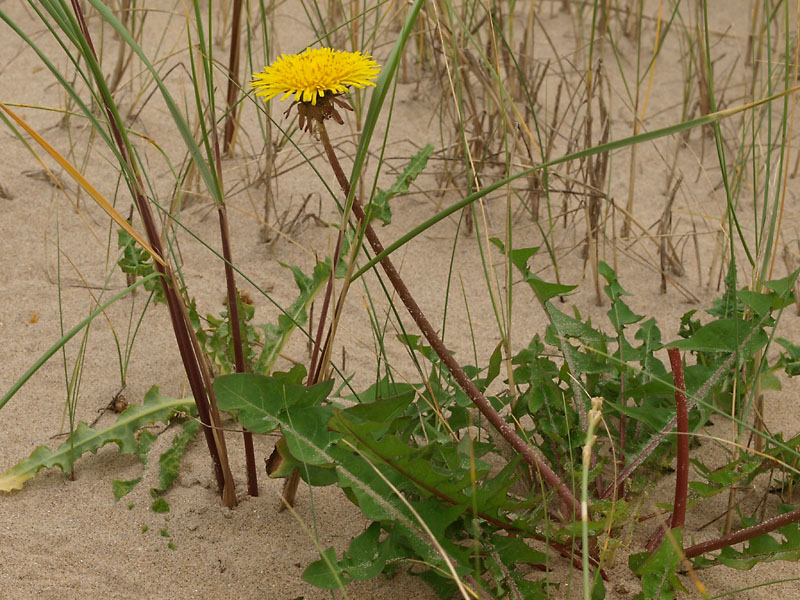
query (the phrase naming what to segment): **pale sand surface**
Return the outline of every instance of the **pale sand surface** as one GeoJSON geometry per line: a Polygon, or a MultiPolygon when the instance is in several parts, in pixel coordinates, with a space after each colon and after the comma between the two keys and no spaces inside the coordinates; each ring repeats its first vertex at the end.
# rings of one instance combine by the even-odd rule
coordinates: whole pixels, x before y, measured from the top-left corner
{"type": "MultiPolygon", "coordinates": [[[[178,482],[166,496],[172,508],[166,516],[150,512],[150,488],[156,485],[157,471],[151,464],[142,483],[120,502],[113,501],[111,479],[132,479],[142,472],[138,458],[118,455],[113,445],[79,461],[74,482],[55,469],[42,472],[21,490],[0,497],[0,598],[325,598],[331,595],[301,582],[303,568],[319,557],[315,543],[342,551],[365,522],[337,488],[300,489],[295,515],[276,512],[282,481],[269,480],[260,468],[260,497],[246,497],[241,437],[229,434],[228,441],[240,502],[234,511],[223,508],[215,491],[210,461],[200,439],[187,452],[178,482]]],[[[0,133],[0,182],[13,198],[0,198],[0,254],[4,259],[0,291],[0,388],[4,393],[60,335],[60,319],[68,329],[87,315],[109,269],[106,262],[107,217],[83,196],[77,212],[58,189],[26,172],[41,168],[28,151],[5,127],[0,133]],[[57,268],[58,246],[61,252],[61,314],[57,268]]],[[[696,226],[701,256],[699,272],[692,243],[681,245],[686,274],[676,280],[697,297],[690,303],[673,286],[660,295],[655,244],[644,240],[603,244],[601,256],[616,267],[633,311],[657,318],[664,340],[675,339],[680,316],[689,309],[708,307],[716,294],[717,271],[709,273],[723,203],[712,140],[694,131],[677,164],[686,181],[675,203],[675,231],[684,234],[696,226]]],[[[312,222],[271,246],[260,243],[260,225],[252,215],[262,213],[264,187],[244,186],[259,166],[252,148],[260,148],[252,103],[245,101],[240,152],[225,163],[235,261],[241,270],[283,305],[297,295],[290,273],[277,264],[278,260],[310,270],[314,252],[327,253],[334,237],[330,230],[312,222]]],[[[58,445],[66,394],[63,363],[59,354],[38,371],[0,413],[0,472],[29,455],[39,444],[58,445]]],[[[109,323],[123,336],[130,311],[140,314],[144,296],[122,300],[93,325],[87,343],[76,418],[91,423],[120,389],[119,365],[109,323]]],[[[165,307],[158,306],[148,310],[130,360],[126,397],[138,403],[153,384],[172,397],[188,393],[165,307]]],[[[442,324],[444,290],[457,220],[449,219],[412,242],[395,257],[412,291],[433,322],[442,324]]],[[[419,86],[413,81],[399,84],[387,152],[390,166],[401,169],[410,154],[427,142],[441,146],[435,109],[442,87],[429,78],[419,86]]],[[[33,53],[4,25],[0,25],[0,101],[63,108],[64,95],[33,53]]],[[[474,235],[457,237],[454,272],[463,282],[479,358],[484,362],[499,341],[474,235]]],[[[362,285],[351,290],[334,357],[347,353],[346,374],[354,375],[356,388],[368,385],[374,371],[374,354],[362,285]]],[[[591,277],[578,248],[584,229],[582,213],[554,232],[563,282],[582,285],[566,302],[605,327],[607,306],[595,306],[591,277]]],[[[666,173],[676,142],[669,139],[638,148],[635,217],[647,228],[658,219],[664,206],[666,173]]],[[[180,249],[187,281],[203,312],[219,312],[225,287],[221,263],[188,235],[181,235],[180,249]]],[[[678,121],[682,76],[677,47],[667,47],[659,64],[646,127],[655,128],[678,121]]],[[[379,234],[388,241],[435,213],[435,202],[449,203],[460,196],[420,193],[437,186],[433,175],[421,176],[416,193],[394,201],[394,223],[379,234]]],[[[800,576],[798,564],[770,563],[749,571],[712,570],[698,574],[712,596],[762,582],[800,576]]],[[[403,573],[347,587],[350,599],[431,599],[435,595],[419,580],[403,573]]],[[[334,205],[307,166],[279,177],[277,198],[281,212],[312,192],[314,213],[321,197],[322,219],[334,220],[334,205]]],[[[69,130],[57,127],[61,114],[22,108],[17,110],[65,154],[73,144],[79,163],[89,138],[82,122],[74,117],[69,130]]],[[[156,95],[131,127],[155,140],[178,165],[182,159],[181,146],[164,107],[156,95]]],[[[730,2],[736,7],[714,14],[713,30],[720,33],[720,64],[729,66],[744,46],[746,26],[734,19],[749,10],[749,2],[730,2]]],[[[766,394],[768,426],[789,436],[798,433],[798,383],[784,379],[784,390],[766,394]]],[[[460,283],[455,283],[447,314],[447,340],[459,358],[471,363],[472,343],[460,283]]],[[[520,285],[515,298],[513,343],[518,350],[546,326],[540,308],[520,285]]],[[[284,6],[277,20],[279,51],[296,52],[315,39],[301,15],[284,6]]],[[[689,510],[688,530],[697,541],[716,537],[720,522],[698,529],[725,512],[725,496],[689,510]]],[[[219,245],[216,216],[202,199],[184,210],[185,225],[215,248],[219,245]]],[[[0,0],[0,8],[28,32],[40,32],[36,41],[62,65],[64,58],[19,0],[0,0]]],[[[610,70],[614,92],[609,99],[613,139],[630,134],[630,113],[621,94],[615,68],[610,70]]],[[[86,164],[86,175],[108,198],[114,198],[117,171],[96,155],[86,164]]],[[[607,598],[631,598],[640,588],[619,555],[607,598]]],[[[574,34],[569,18],[547,9],[542,13],[551,38],[572,50],[574,34]]],[[[614,154],[610,190],[618,203],[625,202],[630,151],[614,154]]],[[[161,198],[169,198],[174,180],[155,151],[142,142],[140,150],[152,158],[154,185],[161,198]]],[[[734,594],[737,599],[800,598],[800,584],[794,582],[734,594]]],[[[486,204],[490,235],[502,235],[505,197],[501,194],[486,204]]],[[[558,596],[579,598],[579,574],[556,556],[553,580],[576,579],[572,595],[564,585],[558,596]]],[[[538,245],[539,235],[527,216],[519,216],[514,245],[538,245]]],[[[416,377],[401,346],[388,350],[398,372],[411,380],[416,377]]],[[[766,481],[740,493],[740,505],[748,511],[765,495],[766,481]]],[[[786,209],[785,242],[796,238],[797,209],[793,191],[786,209]]],[[[167,22],[156,12],[149,20],[145,47],[153,48],[167,22]]],[[[244,283],[258,303],[256,322],[275,321],[278,311],[244,283]]],[[[798,341],[797,317],[792,309],[785,314],[779,335],[798,341]]],[[[306,359],[305,342],[297,335],[285,353],[299,362],[306,359]]],[[[661,482],[646,502],[670,501],[671,480],[661,482]]],[[[348,128],[334,129],[343,153],[350,156],[354,148],[348,128]]],[[[176,96],[187,92],[186,74],[178,70],[168,80],[176,96]]],[[[274,437],[256,437],[257,461],[270,454],[274,437]]],[[[654,525],[645,525],[628,545],[637,553],[654,525]]],[[[392,38],[387,31],[374,53],[384,60],[392,38]]],[[[111,291],[123,289],[125,278],[117,271],[111,277],[111,291]]],[[[718,448],[707,443],[702,456],[713,465],[718,448]]],[[[66,347],[69,369],[77,357],[77,341],[66,347]]],[[[169,433],[157,441],[150,463],[169,442],[169,433]]],[[[120,191],[118,209],[126,215],[131,199],[120,191]]],[[[725,437],[729,429],[719,418],[713,433],[725,437]]],[[[74,200],[77,186],[62,174],[67,191],[74,200]]],[[[186,41],[177,34],[167,41],[182,50],[186,41]]],[[[97,427],[113,423],[112,414],[103,414],[97,427]]],[[[315,148],[307,136],[298,139],[305,150],[315,148]]],[[[394,180],[392,169],[386,169],[383,186],[394,180]]],[[[185,51],[170,59],[188,65],[185,51]]],[[[280,124],[283,106],[272,111],[280,124]]],[[[315,162],[327,178],[326,164],[315,162]]],[[[778,499],[768,495],[770,511],[778,499]]],[[[786,274],[778,263],[775,276],[786,274]]],[[[538,268],[550,262],[536,258],[538,268]]]]}

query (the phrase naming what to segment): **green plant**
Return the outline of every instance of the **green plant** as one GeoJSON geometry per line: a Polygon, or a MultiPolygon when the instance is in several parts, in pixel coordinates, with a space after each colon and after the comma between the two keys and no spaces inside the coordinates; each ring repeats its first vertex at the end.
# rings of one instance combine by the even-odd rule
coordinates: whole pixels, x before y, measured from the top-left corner
{"type": "MultiPolygon", "coordinates": [[[[272,476],[284,476],[295,467],[309,485],[337,484],[373,523],[339,560],[332,549],[304,572],[307,581],[332,590],[348,580],[371,578],[383,570],[391,572],[402,559],[420,561],[412,571],[425,579],[445,598],[457,590],[460,578],[475,592],[500,597],[517,588],[524,597],[538,597],[550,587],[546,579],[531,579],[523,565],[548,563],[554,559],[536,548],[536,540],[546,540],[551,551],[579,562],[582,552],[598,575],[592,584],[602,591],[604,553],[591,541],[581,550],[575,516],[534,470],[531,480],[520,475],[522,462],[516,453],[505,454],[497,432],[470,409],[470,401],[438,355],[416,335],[399,339],[430,363],[429,380],[400,385],[384,379],[364,391],[341,399],[330,396],[332,381],[307,388],[301,385],[304,371],[268,377],[249,374],[220,376],[215,385],[221,409],[232,411],[243,424],[259,434],[280,430],[286,441],[279,448],[283,464],[272,476]],[[425,534],[430,528],[444,553],[437,556],[425,534]],[[511,490],[519,485],[529,486],[521,497],[511,490]]],[[[571,489],[579,486],[585,437],[571,395],[570,376],[580,379],[588,396],[603,398],[602,419],[609,435],[596,436],[584,476],[594,491],[588,501],[587,540],[606,534],[611,541],[621,526],[634,516],[648,483],[675,455],[675,446],[666,435],[674,426],[673,387],[659,355],[664,346],[654,319],[641,323],[631,335],[630,328],[643,320],[621,300],[625,293],[612,270],[603,266],[611,308],[607,314],[617,334],[611,337],[585,320],[565,314],[546,301],[552,323],[543,342],[537,335],[514,359],[517,402],[513,414],[521,434],[566,478],[571,489]],[[631,465],[607,486],[603,479],[613,470],[614,446],[626,448],[621,463],[631,465]],[[559,338],[566,342],[575,371],[560,367],[550,357],[561,348],[559,338]],[[619,402],[623,385],[627,402],[619,402]]],[[[730,400],[734,390],[723,383],[768,342],[769,330],[776,324],[771,314],[787,305],[791,279],[769,283],[770,293],[743,294],[766,310],[739,322],[739,333],[729,319],[718,318],[702,326],[693,336],[667,344],[672,359],[680,350],[713,350],[714,360],[685,366],[673,361],[673,372],[685,378],[691,418],[678,428],[696,435],[719,409],[709,400],[713,392],[730,400]]],[[[643,579],[644,598],[661,597],[652,590],[682,587],[675,575],[681,567],[682,517],[676,512],[671,529],[650,554],[631,556],[631,569],[643,579]]],[[[765,452],[730,464],[725,472],[749,480],[773,468],[771,458],[789,468],[783,458],[793,445],[767,438],[765,452]]],[[[736,554],[727,543],[721,562],[754,565],[763,544],[773,544],[768,527],[750,529],[750,548],[736,554]]],[[[794,511],[781,522],[786,539],[770,557],[791,560],[799,550],[794,532],[800,512],[794,511]]],[[[734,484],[695,459],[695,468],[717,480],[717,487],[693,485],[690,506],[734,484]]],[[[477,389],[488,390],[499,373],[499,357],[491,357],[488,368],[465,367],[477,389]]],[[[696,569],[719,563],[701,556],[706,544],[685,547],[685,558],[696,558],[696,569]]],[[[676,486],[676,511],[687,502],[686,478],[676,486]]],[[[487,396],[492,407],[508,406],[509,394],[487,396]]],[[[680,470],[689,471],[687,447],[678,457],[680,470]]]]}

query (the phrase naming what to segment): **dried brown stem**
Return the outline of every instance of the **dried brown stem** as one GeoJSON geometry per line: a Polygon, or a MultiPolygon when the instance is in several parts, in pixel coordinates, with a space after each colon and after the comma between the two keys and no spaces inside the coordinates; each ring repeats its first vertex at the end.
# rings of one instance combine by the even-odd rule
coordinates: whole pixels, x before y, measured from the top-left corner
{"type": "MultiPolygon", "coordinates": [[[[233,340],[235,368],[237,373],[243,373],[247,371],[243,351],[243,342],[241,334],[241,322],[238,309],[238,294],[236,289],[233,271],[231,264],[232,257],[230,248],[227,212],[225,205],[221,203],[218,208],[226,280],[228,313],[233,340]]],[[[252,496],[259,496],[252,433],[243,427],[243,439],[245,448],[246,464],[248,483],[248,493],[252,496]]]]}
{"type": "MultiPolygon", "coordinates": [[[[236,286],[232,263],[232,253],[230,247],[230,234],[226,206],[223,202],[218,205],[219,222],[226,281],[228,315],[233,341],[235,369],[237,373],[244,373],[248,370],[244,357],[244,347],[241,333],[242,323],[239,314],[239,297],[236,286]]],[[[252,433],[243,427],[243,440],[245,451],[248,486],[248,492],[250,496],[259,496],[258,485],[252,433]]],[[[216,165],[220,187],[223,188],[222,179],[222,168],[217,135],[215,125],[212,129],[213,134],[216,165]]]]}

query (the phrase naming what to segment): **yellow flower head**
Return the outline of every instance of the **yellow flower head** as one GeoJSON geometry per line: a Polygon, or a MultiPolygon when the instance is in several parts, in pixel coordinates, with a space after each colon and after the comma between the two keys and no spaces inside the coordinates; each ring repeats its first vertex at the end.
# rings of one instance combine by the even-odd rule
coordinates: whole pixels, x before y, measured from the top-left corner
{"type": "Polygon", "coordinates": [[[336,50],[329,48],[308,48],[303,53],[292,55],[282,55],[260,73],[253,73],[253,80],[250,85],[265,102],[283,93],[281,101],[294,94],[294,102],[315,104],[328,93],[334,95],[345,93],[350,85],[359,88],[376,85],[372,80],[376,78],[380,69],[374,60],[368,55],[363,55],[359,52],[349,52],[336,50]]]}

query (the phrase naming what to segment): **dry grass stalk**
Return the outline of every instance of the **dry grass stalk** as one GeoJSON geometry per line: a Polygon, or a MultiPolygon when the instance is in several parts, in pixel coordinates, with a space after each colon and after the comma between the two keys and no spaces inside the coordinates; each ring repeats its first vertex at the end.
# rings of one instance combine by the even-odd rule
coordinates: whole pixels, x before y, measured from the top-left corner
{"type": "MultiPolygon", "coordinates": [[[[115,32],[114,36],[117,40],[119,45],[116,62],[114,68],[108,81],[109,90],[113,93],[117,91],[123,75],[129,65],[134,53],[128,44],[124,43],[121,37],[115,32]]],[[[136,30],[134,26],[135,22],[132,17],[132,0],[120,0],[119,5],[115,7],[115,11],[120,20],[126,28],[130,29],[133,35],[137,36],[136,30]]],[[[145,19],[149,11],[142,11],[142,23],[140,23],[138,30],[139,34],[141,33],[144,19],[145,19]]]]}
{"type": "MultiPolygon", "coordinates": [[[[261,233],[261,241],[273,247],[279,237],[291,236],[299,232],[304,225],[310,221],[322,226],[327,226],[318,215],[307,211],[307,207],[314,194],[310,193],[305,196],[302,203],[292,215],[292,207],[287,207],[284,211],[279,214],[273,204],[273,211],[275,216],[274,225],[271,225],[267,219],[262,226],[261,233]]],[[[321,205],[317,212],[321,212],[321,205]]]]}
{"type": "Polygon", "coordinates": [[[660,290],[662,294],[666,294],[666,275],[667,271],[671,271],[677,275],[683,275],[684,271],[676,252],[671,242],[672,216],[672,208],[678,191],[683,181],[683,177],[679,176],[669,194],[661,217],[659,221],[658,231],[660,264],[661,268],[661,286],[660,290]]]}
{"type": "MultiPolygon", "coordinates": [[[[585,243],[583,256],[592,262],[592,273],[597,305],[603,304],[598,271],[601,201],[605,196],[606,180],[608,169],[608,152],[594,156],[589,156],[581,160],[579,169],[581,173],[580,181],[587,182],[588,199],[586,203],[586,226],[585,243]]],[[[583,124],[583,147],[590,148],[593,144],[593,115],[592,111],[593,99],[597,97],[599,117],[600,137],[598,143],[602,144],[608,142],[610,125],[602,88],[603,74],[602,62],[598,61],[597,67],[588,73],[586,91],[586,108],[583,124]]]]}
{"type": "Polygon", "coordinates": [[[240,68],[242,0],[234,0],[231,28],[226,99],[228,114],[225,121],[223,143],[223,151],[226,156],[232,156],[235,135],[237,128],[237,100],[241,85],[239,75],[240,68]]]}

